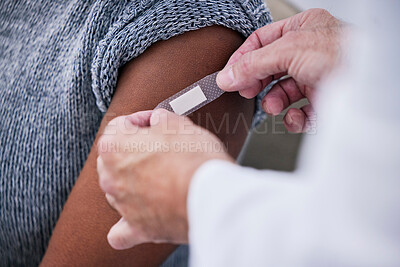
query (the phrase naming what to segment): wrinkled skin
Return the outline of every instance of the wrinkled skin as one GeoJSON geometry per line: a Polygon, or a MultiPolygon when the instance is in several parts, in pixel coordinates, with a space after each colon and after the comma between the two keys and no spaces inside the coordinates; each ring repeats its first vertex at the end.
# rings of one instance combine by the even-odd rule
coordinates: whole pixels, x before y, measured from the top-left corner
{"type": "Polygon", "coordinates": [[[153,242],[187,243],[188,225],[187,221],[186,200],[190,181],[196,169],[205,162],[211,159],[219,159],[234,162],[225,150],[224,146],[218,138],[208,131],[196,125],[187,118],[178,116],[164,110],[157,110],[154,114],[150,111],[141,112],[115,119],[106,127],[105,132],[98,144],[98,170],[101,188],[106,192],[107,201],[124,217],[111,230],[107,237],[111,246],[116,249],[126,249],[142,243],[153,242]]]}
{"type": "Polygon", "coordinates": [[[343,31],[347,26],[323,9],[311,9],[292,17],[269,25],[255,31],[246,41],[232,56],[223,71],[221,71],[217,79],[218,84],[224,91],[239,91],[241,95],[247,98],[253,98],[270,82],[285,75],[292,75],[290,79],[282,81],[273,87],[263,100],[263,108],[269,115],[277,115],[292,104],[304,98],[308,99],[311,104],[299,109],[290,109],[285,116],[284,122],[287,129],[292,132],[302,132],[307,130],[308,120],[315,115],[312,106],[315,99],[315,90],[319,82],[336,67],[340,60],[343,31]]]}

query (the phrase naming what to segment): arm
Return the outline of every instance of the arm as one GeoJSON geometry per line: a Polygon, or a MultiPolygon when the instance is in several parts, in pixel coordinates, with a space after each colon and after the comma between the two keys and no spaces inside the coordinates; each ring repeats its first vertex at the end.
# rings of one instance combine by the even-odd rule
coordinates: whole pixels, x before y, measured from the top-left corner
{"type": "MultiPolygon", "coordinates": [[[[63,211],[55,228],[46,253],[42,262],[42,266],[78,265],[85,266],[131,265],[140,266],[156,266],[163,262],[166,258],[176,247],[171,245],[163,245],[145,244],[126,251],[115,251],[108,245],[106,237],[110,227],[121,217],[107,203],[103,193],[99,187],[96,166],[97,151],[96,146],[98,138],[109,121],[116,116],[125,115],[138,111],[152,109],[161,101],[203,77],[222,68],[231,54],[239,47],[243,40],[239,34],[222,27],[215,26],[179,35],[169,40],[156,43],[140,56],[125,66],[121,73],[113,100],[101,124],[98,134],[86,163],[66,203],[63,211]]],[[[234,156],[238,154],[247,133],[245,127],[240,127],[233,133],[239,112],[244,114],[248,124],[253,111],[253,101],[246,101],[236,94],[226,94],[218,100],[203,108],[193,115],[193,120],[203,126],[210,128],[228,145],[229,152],[234,156]],[[223,121],[225,112],[229,113],[227,129],[225,124],[220,127],[219,123],[223,121]]]]}

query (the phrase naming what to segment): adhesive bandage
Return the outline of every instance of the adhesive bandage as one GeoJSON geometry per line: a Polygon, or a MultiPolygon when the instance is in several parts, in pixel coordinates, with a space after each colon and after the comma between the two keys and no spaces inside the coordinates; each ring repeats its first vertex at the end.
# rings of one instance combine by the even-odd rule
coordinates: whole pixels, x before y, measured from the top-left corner
{"type": "Polygon", "coordinates": [[[165,100],[157,105],[156,109],[161,108],[174,112],[179,115],[188,115],[194,112],[204,106],[208,104],[221,96],[225,92],[219,88],[216,82],[216,77],[218,72],[212,74],[207,76],[199,81],[193,84],[165,100]]]}

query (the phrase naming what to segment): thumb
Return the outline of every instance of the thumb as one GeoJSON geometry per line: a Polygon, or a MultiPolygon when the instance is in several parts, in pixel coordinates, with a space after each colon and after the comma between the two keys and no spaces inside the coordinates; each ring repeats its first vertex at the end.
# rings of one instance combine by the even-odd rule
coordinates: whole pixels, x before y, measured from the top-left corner
{"type": "Polygon", "coordinates": [[[156,109],[152,114],[150,118],[150,126],[154,126],[159,125],[163,126],[168,124],[169,121],[178,121],[181,116],[178,115],[165,109],[156,109]]]}
{"type": "Polygon", "coordinates": [[[287,72],[294,54],[291,44],[284,44],[283,37],[271,44],[245,54],[235,63],[225,68],[218,74],[217,79],[218,86],[223,90],[230,92],[235,91],[239,91],[241,95],[250,98],[254,97],[270,83],[274,79],[274,75],[280,75],[287,72]]]}
{"type": "Polygon", "coordinates": [[[149,110],[147,111],[142,111],[134,113],[130,115],[126,116],[127,120],[133,125],[135,125],[139,127],[145,127],[150,125],[150,118],[153,112],[154,111],[149,110]]]}
{"type": "Polygon", "coordinates": [[[139,244],[144,243],[149,241],[144,237],[146,236],[130,225],[128,223],[124,218],[121,218],[110,230],[107,236],[108,242],[112,248],[118,250],[122,250],[131,248],[139,244]]]}

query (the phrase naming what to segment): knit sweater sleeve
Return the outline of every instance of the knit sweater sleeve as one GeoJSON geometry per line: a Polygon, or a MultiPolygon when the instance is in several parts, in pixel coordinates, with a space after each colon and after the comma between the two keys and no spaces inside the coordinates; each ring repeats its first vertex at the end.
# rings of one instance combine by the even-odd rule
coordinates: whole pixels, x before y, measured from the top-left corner
{"type": "Polygon", "coordinates": [[[142,54],[152,44],[160,40],[165,40],[188,31],[194,30],[213,25],[221,25],[240,32],[245,37],[249,36],[254,30],[271,22],[272,18],[263,0],[142,0],[129,2],[124,8],[118,18],[98,45],[92,64],[92,89],[96,99],[96,103],[101,112],[105,112],[110,103],[116,87],[119,69],[126,63],[142,54]]]}

